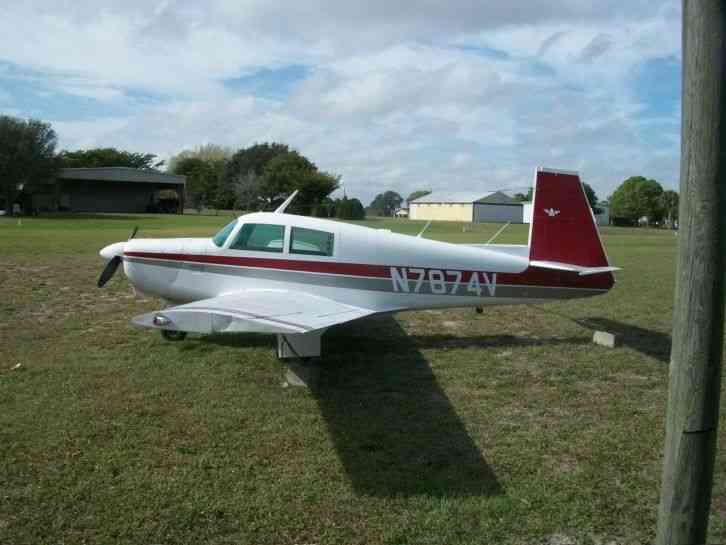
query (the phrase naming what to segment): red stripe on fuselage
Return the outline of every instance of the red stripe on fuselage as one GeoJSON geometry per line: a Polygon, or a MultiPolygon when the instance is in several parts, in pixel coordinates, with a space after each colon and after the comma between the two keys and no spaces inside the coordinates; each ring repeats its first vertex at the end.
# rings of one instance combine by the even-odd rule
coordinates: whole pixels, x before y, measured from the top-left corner
{"type": "Polygon", "coordinates": [[[390,277],[389,266],[331,262],[294,260],[285,259],[223,256],[209,255],[145,252],[124,252],[125,256],[211,264],[244,267],[277,269],[293,271],[335,274],[350,276],[379,277],[390,277]]]}
{"type": "MultiPolygon", "coordinates": [[[[461,283],[467,283],[474,272],[492,275],[491,271],[459,271],[451,269],[380,265],[267,258],[222,256],[214,255],[143,252],[124,252],[124,256],[141,258],[253,268],[262,268],[288,271],[305,272],[387,279],[391,278],[391,268],[407,269],[409,280],[418,280],[419,274],[411,272],[411,269],[425,270],[427,279],[429,270],[461,272],[461,283]]],[[[530,267],[521,273],[496,273],[496,285],[519,285],[592,289],[610,289],[614,283],[612,275],[608,273],[584,276],[580,276],[575,272],[557,271],[530,267]]],[[[447,281],[454,281],[453,275],[447,275],[447,281]]]]}

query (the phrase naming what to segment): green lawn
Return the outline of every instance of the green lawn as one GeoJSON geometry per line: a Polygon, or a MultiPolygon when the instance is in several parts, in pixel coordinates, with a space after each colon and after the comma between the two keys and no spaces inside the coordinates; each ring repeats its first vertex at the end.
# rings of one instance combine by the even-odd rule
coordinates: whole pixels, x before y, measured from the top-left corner
{"type": "MultiPolygon", "coordinates": [[[[102,291],[94,286],[103,264],[96,251],[105,244],[126,239],[135,224],[141,227],[138,237],[209,235],[229,220],[229,216],[158,216],[142,215],[0,219],[0,348],[0,544],[119,543],[390,544],[527,543],[648,543],[654,540],[666,400],[676,237],[671,232],[609,228],[603,234],[612,261],[623,268],[613,292],[599,298],[537,306],[488,309],[480,316],[469,310],[420,312],[366,320],[333,329],[325,335],[322,380],[315,392],[281,386],[282,374],[271,336],[192,337],[183,343],[167,343],[156,333],[132,329],[130,317],[159,307],[157,301],[135,299],[121,273],[102,291]],[[612,351],[590,343],[593,327],[618,333],[622,345],[612,351]]],[[[726,423],[722,417],[709,542],[726,542],[726,423]]],[[[458,242],[485,242],[500,226],[437,223],[425,236],[458,242]]],[[[422,222],[371,220],[368,225],[416,234],[422,222]]],[[[512,225],[497,242],[526,242],[527,227],[512,225]]]]}

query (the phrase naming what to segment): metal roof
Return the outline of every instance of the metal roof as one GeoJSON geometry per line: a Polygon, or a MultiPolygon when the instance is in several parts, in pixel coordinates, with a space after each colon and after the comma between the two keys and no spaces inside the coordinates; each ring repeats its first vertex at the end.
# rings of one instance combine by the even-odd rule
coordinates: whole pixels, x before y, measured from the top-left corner
{"type": "Polygon", "coordinates": [[[167,174],[153,170],[147,170],[124,167],[97,167],[93,168],[61,168],[56,177],[60,179],[89,180],[116,182],[155,183],[164,184],[185,185],[186,180],[185,176],[167,174]]]}
{"type": "Polygon", "coordinates": [[[519,204],[516,200],[499,191],[493,191],[485,193],[436,191],[413,200],[410,204],[472,204],[478,202],[490,202],[493,204],[519,204]]]}

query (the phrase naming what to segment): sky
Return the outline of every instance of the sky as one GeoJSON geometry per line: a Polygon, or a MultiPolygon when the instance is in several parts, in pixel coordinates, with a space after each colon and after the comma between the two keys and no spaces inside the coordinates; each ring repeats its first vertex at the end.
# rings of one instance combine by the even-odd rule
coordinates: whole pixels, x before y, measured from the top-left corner
{"type": "Polygon", "coordinates": [[[291,145],[325,171],[341,176],[346,193],[368,203],[377,193],[391,189],[405,196],[417,189],[464,191],[527,190],[536,166],[577,170],[603,200],[628,176],[641,175],[658,180],[666,188],[678,188],[680,133],[681,1],[473,0],[421,0],[417,2],[322,0],[279,2],[272,0],[123,0],[27,0],[4,5],[0,26],[0,113],[50,121],[58,135],[60,149],[112,147],[167,157],[209,142],[236,149],[271,140],[291,145]]]}

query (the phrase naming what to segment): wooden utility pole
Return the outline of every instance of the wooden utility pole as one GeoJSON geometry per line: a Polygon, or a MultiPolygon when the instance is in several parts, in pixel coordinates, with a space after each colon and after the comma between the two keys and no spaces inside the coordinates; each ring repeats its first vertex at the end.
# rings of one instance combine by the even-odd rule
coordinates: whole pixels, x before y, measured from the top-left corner
{"type": "Polygon", "coordinates": [[[680,243],[677,269],[665,452],[657,535],[657,545],[699,545],[706,543],[717,435],[723,342],[724,304],[724,263],[726,259],[726,88],[726,0],[683,0],[683,68],[679,235],[680,243]]]}

